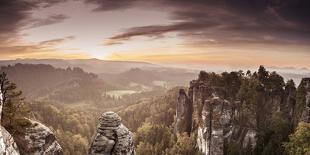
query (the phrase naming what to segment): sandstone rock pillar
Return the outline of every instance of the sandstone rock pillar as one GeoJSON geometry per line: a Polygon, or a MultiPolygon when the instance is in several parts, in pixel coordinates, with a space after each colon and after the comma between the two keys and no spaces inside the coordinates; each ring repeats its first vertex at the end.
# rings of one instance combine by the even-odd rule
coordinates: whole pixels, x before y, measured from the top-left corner
{"type": "Polygon", "coordinates": [[[112,112],[105,112],[107,113],[103,113],[99,119],[99,123],[95,137],[91,144],[89,151],[89,155],[135,155],[132,133],[121,123],[121,119],[116,113],[112,112]]]}

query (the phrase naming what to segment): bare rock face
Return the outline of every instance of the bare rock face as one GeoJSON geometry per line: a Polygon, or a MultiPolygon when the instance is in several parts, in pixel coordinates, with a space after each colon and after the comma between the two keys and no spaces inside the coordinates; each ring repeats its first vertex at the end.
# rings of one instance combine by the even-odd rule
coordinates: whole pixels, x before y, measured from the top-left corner
{"type": "Polygon", "coordinates": [[[201,146],[206,145],[204,150],[205,151],[201,150],[207,154],[224,154],[224,143],[226,131],[226,127],[229,125],[230,121],[230,110],[232,109],[229,109],[230,103],[224,100],[223,100],[216,96],[209,100],[206,100],[202,110],[202,123],[199,127],[204,132],[202,136],[205,135],[204,137],[199,137],[205,139],[205,143],[202,143],[201,146]]]}
{"type": "Polygon", "coordinates": [[[63,153],[62,149],[56,140],[55,136],[51,130],[49,128],[42,124],[38,122],[31,120],[29,120],[30,123],[22,129],[13,135],[20,150],[21,155],[22,154],[33,155],[62,155],[63,153]]]}
{"type": "Polygon", "coordinates": [[[134,155],[135,153],[132,133],[121,123],[121,119],[116,113],[112,112],[105,112],[107,113],[103,113],[99,119],[99,123],[95,137],[90,147],[89,151],[89,155],[134,155]]]}
{"type": "Polygon", "coordinates": [[[301,121],[303,121],[309,123],[310,123],[310,78],[303,78],[300,84],[305,90],[304,94],[305,100],[305,104],[304,102],[305,109],[302,113],[301,121]]]}
{"type": "Polygon", "coordinates": [[[7,130],[1,126],[0,131],[0,154],[3,155],[3,154],[10,155],[18,155],[20,154],[17,146],[13,138],[7,130]]]}
{"type": "Polygon", "coordinates": [[[175,134],[186,132],[189,134],[190,134],[192,125],[192,110],[193,108],[192,103],[187,96],[184,89],[180,89],[179,94],[179,95],[176,107],[176,120],[175,124],[174,129],[175,134]]]}
{"type": "Polygon", "coordinates": [[[193,133],[197,132],[197,145],[199,149],[203,154],[208,155],[220,155],[225,154],[225,143],[230,142],[236,142],[240,144],[243,148],[250,146],[254,147],[256,144],[256,134],[255,130],[243,128],[237,125],[232,123],[235,112],[236,114],[235,106],[235,102],[232,103],[228,101],[221,98],[221,91],[217,88],[211,87],[206,83],[202,81],[194,80],[190,82],[190,86],[187,97],[184,90],[180,90],[177,106],[177,114],[175,128],[181,129],[178,123],[183,122],[183,124],[192,124],[192,125],[189,131],[193,133]],[[187,116],[187,118],[191,118],[190,120],[180,116],[187,116]]]}

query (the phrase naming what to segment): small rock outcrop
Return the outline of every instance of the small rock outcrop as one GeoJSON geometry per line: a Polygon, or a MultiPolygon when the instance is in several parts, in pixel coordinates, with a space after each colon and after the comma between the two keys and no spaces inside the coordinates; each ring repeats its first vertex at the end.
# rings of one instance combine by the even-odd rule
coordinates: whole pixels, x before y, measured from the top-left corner
{"type": "Polygon", "coordinates": [[[21,154],[34,155],[40,154],[41,155],[62,155],[63,153],[62,149],[59,144],[56,140],[56,138],[52,131],[47,127],[44,125],[38,122],[31,120],[27,120],[29,121],[28,125],[23,127],[24,128],[17,132],[13,135],[16,142],[19,148],[21,154]]]}
{"type": "Polygon", "coordinates": [[[116,113],[112,112],[104,112],[99,119],[99,123],[96,134],[91,144],[89,151],[89,155],[135,155],[135,153],[132,133],[121,123],[121,119],[116,113]]]}

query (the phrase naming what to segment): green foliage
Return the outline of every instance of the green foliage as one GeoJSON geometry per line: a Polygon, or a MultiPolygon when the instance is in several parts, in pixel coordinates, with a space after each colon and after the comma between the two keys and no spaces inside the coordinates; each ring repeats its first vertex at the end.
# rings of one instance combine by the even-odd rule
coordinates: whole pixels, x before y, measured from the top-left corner
{"type": "Polygon", "coordinates": [[[295,133],[289,136],[289,142],[284,143],[284,146],[287,152],[291,155],[306,155],[310,154],[310,124],[308,123],[300,122],[302,123],[299,123],[297,128],[296,129],[295,133]]]}
{"type": "Polygon", "coordinates": [[[93,136],[96,129],[97,121],[96,119],[99,114],[98,112],[89,112],[81,109],[77,107],[64,107],[64,105],[59,105],[50,103],[38,102],[34,102],[30,107],[35,111],[34,115],[34,119],[38,120],[51,128],[54,132],[58,141],[64,150],[64,154],[73,155],[83,155],[87,154],[88,144],[90,144],[92,136],[93,136]]]}
{"type": "Polygon", "coordinates": [[[124,108],[117,113],[123,118],[123,123],[134,132],[145,122],[156,124],[163,124],[168,127],[171,127],[174,121],[174,116],[176,111],[175,108],[175,101],[177,100],[178,92],[178,88],[176,88],[171,90],[166,93],[168,95],[155,97],[146,100],[142,100],[137,102],[134,104],[124,108]]]}
{"type": "Polygon", "coordinates": [[[27,105],[24,100],[25,99],[21,97],[22,92],[16,90],[16,84],[13,83],[9,81],[6,75],[7,74],[3,72],[0,76],[0,88],[2,93],[3,103],[1,121],[2,126],[3,126],[8,130],[11,132],[18,129],[18,126],[27,124],[27,120],[24,117],[28,115],[30,111],[30,109],[27,105]]]}
{"type": "Polygon", "coordinates": [[[177,140],[176,142],[169,151],[169,154],[172,155],[193,155],[198,154],[198,153],[195,147],[196,143],[196,140],[194,136],[190,137],[185,133],[184,133],[180,135],[177,135],[177,140]]]}
{"type": "Polygon", "coordinates": [[[264,140],[266,141],[266,145],[263,149],[262,154],[265,155],[273,155],[284,154],[284,149],[282,145],[281,144],[286,141],[288,140],[288,136],[290,133],[290,129],[289,122],[285,119],[284,119],[282,114],[279,112],[277,112],[273,114],[271,121],[272,121],[270,126],[266,129],[266,133],[264,135],[264,140]]]}
{"type": "Polygon", "coordinates": [[[230,143],[228,144],[227,153],[229,155],[239,155],[240,153],[240,148],[239,144],[235,143],[230,143]]]}
{"type": "Polygon", "coordinates": [[[163,125],[157,125],[148,123],[144,123],[137,131],[135,135],[135,142],[137,145],[137,154],[140,154],[151,153],[151,155],[159,155],[164,154],[167,148],[172,145],[172,143],[171,138],[172,134],[169,128],[163,125]]]}
{"type": "Polygon", "coordinates": [[[164,154],[171,155],[194,155],[199,153],[195,147],[196,141],[197,140],[193,137],[189,137],[186,133],[179,135],[178,134],[176,138],[175,135],[171,133],[171,129],[161,124],[161,125],[156,124],[144,123],[138,130],[135,135],[135,142],[137,145],[137,154],[142,155],[160,155],[164,154]]]}

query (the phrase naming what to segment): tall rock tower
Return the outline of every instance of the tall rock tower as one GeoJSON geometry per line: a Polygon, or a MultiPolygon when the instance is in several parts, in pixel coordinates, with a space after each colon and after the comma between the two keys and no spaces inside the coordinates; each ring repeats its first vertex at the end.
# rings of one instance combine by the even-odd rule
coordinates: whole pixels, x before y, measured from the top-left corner
{"type": "Polygon", "coordinates": [[[176,107],[176,122],[174,128],[175,135],[176,134],[185,132],[189,134],[190,134],[192,126],[192,114],[193,106],[191,101],[186,94],[184,89],[180,89],[179,91],[179,95],[176,107]]]}

